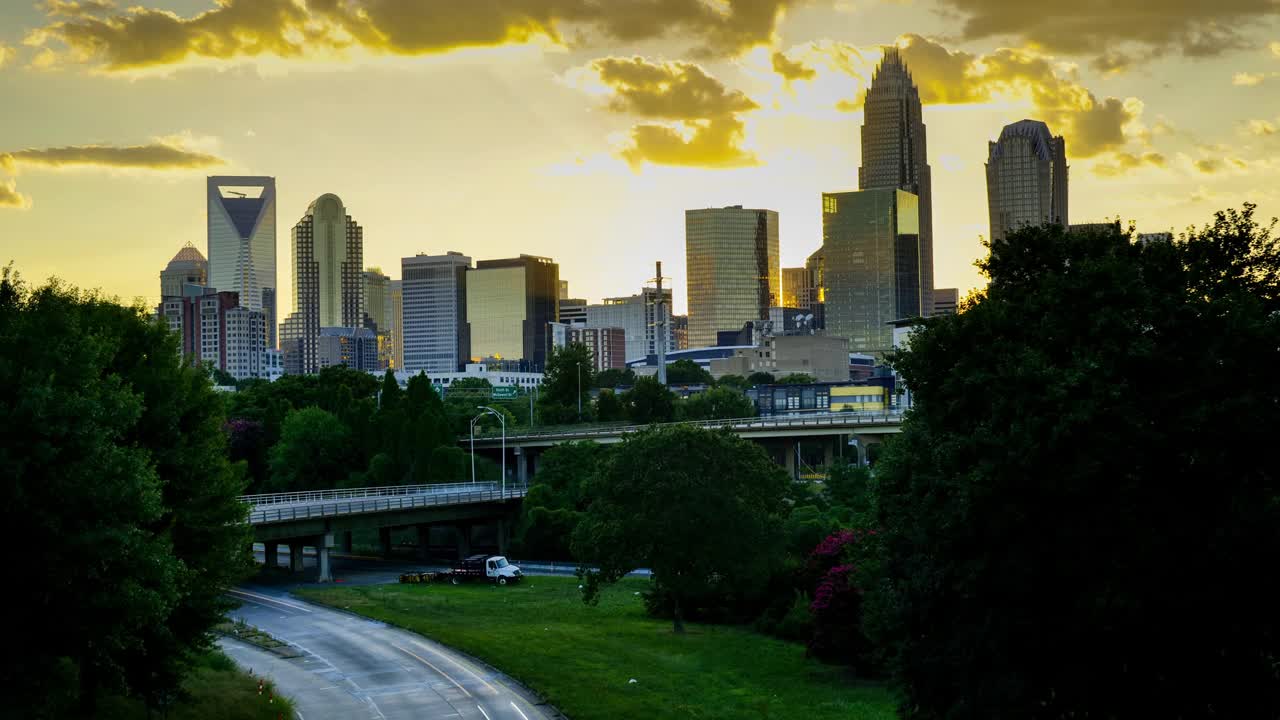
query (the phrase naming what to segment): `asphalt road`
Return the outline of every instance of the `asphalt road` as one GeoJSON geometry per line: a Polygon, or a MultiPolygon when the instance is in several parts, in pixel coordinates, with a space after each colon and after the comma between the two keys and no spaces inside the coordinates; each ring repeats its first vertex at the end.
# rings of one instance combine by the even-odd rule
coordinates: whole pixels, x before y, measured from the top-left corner
{"type": "Polygon", "coordinates": [[[255,626],[296,647],[304,655],[286,660],[235,640],[222,640],[219,645],[241,666],[272,678],[281,692],[294,699],[300,720],[460,718],[464,720],[539,720],[560,717],[509,678],[424,637],[380,623],[301,601],[278,589],[252,586],[231,590],[231,596],[244,604],[229,615],[255,626]]]}

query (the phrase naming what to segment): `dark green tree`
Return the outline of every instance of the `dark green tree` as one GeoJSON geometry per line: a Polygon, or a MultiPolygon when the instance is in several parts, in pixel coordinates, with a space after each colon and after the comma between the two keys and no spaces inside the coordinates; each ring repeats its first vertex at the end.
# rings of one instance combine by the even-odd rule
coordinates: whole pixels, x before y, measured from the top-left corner
{"type": "Polygon", "coordinates": [[[674,419],[674,394],[652,376],[638,378],[634,386],[622,396],[621,400],[626,410],[627,419],[636,424],[644,424],[669,422],[674,419]]]}
{"type": "Polygon", "coordinates": [[[872,598],[868,629],[887,646],[904,718],[1280,717],[1277,620],[1280,592],[1257,575],[1280,555],[1280,499],[1275,458],[1267,451],[1280,414],[1280,243],[1245,210],[1219,213],[1213,224],[1173,242],[1135,243],[1122,232],[1068,233],[1057,227],[1029,228],[990,244],[980,267],[991,283],[960,315],[930,320],[893,362],[912,391],[914,408],[876,468],[880,520],[885,533],[884,578],[872,598]]]}
{"type": "Polygon", "coordinates": [[[612,452],[598,479],[589,484],[590,505],[573,533],[572,548],[575,558],[599,571],[578,570],[585,583],[584,598],[593,602],[603,583],[612,583],[641,566],[653,570],[658,592],[667,603],[675,632],[683,632],[683,608],[688,599],[714,588],[763,582],[782,562],[782,523],[788,479],[759,446],[727,431],[710,431],[685,424],[632,433],[612,452]]]}
{"type": "Polygon", "coordinates": [[[712,385],[714,381],[710,373],[692,360],[681,359],[667,365],[667,382],[672,385],[690,385],[699,384],[712,385]]]}
{"type": "Polygon", "coordinates": [[[752,386],[762,384],[774,384],[776,380],[774,375],[768,372],[756,371],[747,376],[747,380],[752,386]]]}
{"type": "Polygon", "coordinates": [[[618,395],[613,390],[605,388],[600,391],[595,402],[595,414],[597,419],[602,422],[610,422],[626,420],[626,410],[618,395]]]}
{"type": "Polygon", "coordinates": [[[270,482],[267,489],[272,492],[329,489],[346,485],[349,474],[357,468],[352,467],[349,444],[350,436],[348,429],[333,414],[315,407],[294,411],[286,418],[280,440],[270,452],[270,482]]]}
{"type": "Polygon", "coordinates": [[[538,472],[522,504],[522,514],[514,535],[514,549],[520,557],[555,560],[568,560],[572,558],[570,547],[571,536],[588,504],[587,488],[590,479],[598,473],[608,455],[608,447],[592,442],[569,442],[554,446],[540,456],[538,472]]]}
{"type": "Polygon", "coordinates": [[[560,348],[554,349],[547,361],[545,377],[540,389],[540,396],[538,402],[539,414],[544,424],[571,423],[590,419],[591,402],[589,394],[595,379],[593,356],[591,350],[581,343],[570,343],[560,348]]]}
{"type": "Polygon", "coordinates": [[[709,420],[751,417],[756,415],[755,405],[743,392],[727,387],[714,387],[692,395],[679,403],[679,418],[685,420],[709,420]]]}
{"type": "Polygon", "coordinates": [[[777,378],[775,383],[786,385],[811,384],[815,382],[815,377],[806,373],[791,373],[777,378]]]}
{"type": "Polygon", "coordinates": [[[728,374],[720,377],[716,382],[716,386],[732,388],[741,391],[745,391],[753,385],[745,377],[735,374],[728,374]]]}
{"type": "Polygon", "coordinates": [[[616,388],[620,386],[624,386],[628,387],[634,384],[636,380],[636,376],[634,372],[630,367],[622,370],[614,368],[610,368],[597,373],[595,381],[595,386],[599,388],[616,388]]]}

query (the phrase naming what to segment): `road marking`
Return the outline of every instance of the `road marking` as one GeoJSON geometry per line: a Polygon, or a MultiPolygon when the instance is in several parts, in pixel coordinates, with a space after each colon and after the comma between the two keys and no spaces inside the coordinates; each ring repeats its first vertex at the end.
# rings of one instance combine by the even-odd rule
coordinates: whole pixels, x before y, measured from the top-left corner
{"type": "Polygon", "coordinates": [[[450,676],[435,665],[420,656],[405,648],[391,642],[392,646],[413,657],[431,668],[437,673],[451,682],[468,697],[473,697],[471,693],[450,676]]]}
{"type": "Polygon", "coordinates": [[[477,705],[477,708],[481,713],[484,716],[485,720],[491,720],[487,713],[481,706],[477,705]]]}
{"type": "Polygon", "coordinates": [[[228,590],[229,593],[254,598],[309,613],[314,612],[305,606],[281,600],[268,596],[233,588],[228,590]]]}
{"type": "Polygon", "coordinates": [[[446,654],[440,653],[437,649],[412,639],[413,644],[446,660],[452,664],[470,675],[496,695],[500,692],[491,684],[468,666],[461,661],[446,654]]]}
{"type": "Polygon", "coordinates": [[[520,715],[523,720],[529,720],[529,719],[512,700],[510,704],[513,709],[520,715]]]}
{"type": "Polygon", "coordinates": [[[305,720],[305,719],[301,712],[297,710],[295,710],[295,714],[296,714],[299,720],[305,720]]]}

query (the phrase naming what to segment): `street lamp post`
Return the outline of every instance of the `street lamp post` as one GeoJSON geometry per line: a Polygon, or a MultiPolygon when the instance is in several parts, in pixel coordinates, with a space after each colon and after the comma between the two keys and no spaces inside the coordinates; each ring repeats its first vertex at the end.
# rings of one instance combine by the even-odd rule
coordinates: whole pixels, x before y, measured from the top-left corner
{"type": "Polygon", "coordinates": [[[485,414],[483,412],[470,420],[470,436],[471,468],[471,481],[474,485],[476,481],[475,472],[474,439],[474,428],[477,420],[485,414]]]}
{"type": "MultiPolygon", "coordinates": [[[[499,412],[488,406],[477,406],[478,409],[485,411],[475,417],[477,419],[485,414],[491,414],[498,418],[501,424],[502,434],[502,442],[501,447],[502,457],[501,462],[502,484],[502,494],[505,498],[505,482],[506,478],[505,463],[506,459],[505,448],[505,417],[499,412]]],[[[473,456],[473,464],[474,462],[474,454],[473,456]]]]}

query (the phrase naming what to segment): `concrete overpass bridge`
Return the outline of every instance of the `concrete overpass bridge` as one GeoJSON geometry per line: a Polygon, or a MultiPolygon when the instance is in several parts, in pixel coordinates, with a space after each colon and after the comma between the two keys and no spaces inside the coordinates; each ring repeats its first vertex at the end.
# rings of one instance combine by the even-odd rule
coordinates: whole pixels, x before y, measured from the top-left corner
{"type": "Polygon", "coordinates": [[[330,552],[339,537],[344,551],[351,552],[352,531],[377,529],[383,556],[390,556],[392,529],[413,527],[418,531],[420,552],[425,552],[431,527],[447,526],[453,529],[460,557],[469,555],[473,526],[494,523],[500,553],[505,553],[507,529],[516,518],[526,487],[510,483],[483,482],[360,488],[242,496],[240,500],[250,506],[248,521],[253,529],[255,542],[263,542],[267,567],[278,566],[278,546],[285,543],[289,548],[290,566],[293,571],[301,571],[304,547],[315,547],[321,583],[331,581],[330,552]]]}
{"type": "MultiPolygon", "coordinates": [[[[901,431],[902,412],[896,411],[884,413],[830,412],[677,423],[669,425],[690,424],[710,429],[727,429],[744,438],[758,443],[796,479],[817,473],[816,468],[830,465],[836,459],[847,455],[863,464],[867,459],[867,448],[901,431]]],[[[626,435],[654,426],[613,423],[513,429],[504,436],[500,432],[488,431],[473,438],[475,451],[499,461],[505,451],[509,477],[517,483],[527,484],[536,472],[538,456],[547,448],[567,441],[590,441],[605,444],[620,443],[626,435]]],[[[459,443],[469,450],[471,438],[462,438],[459,443]]]]}

